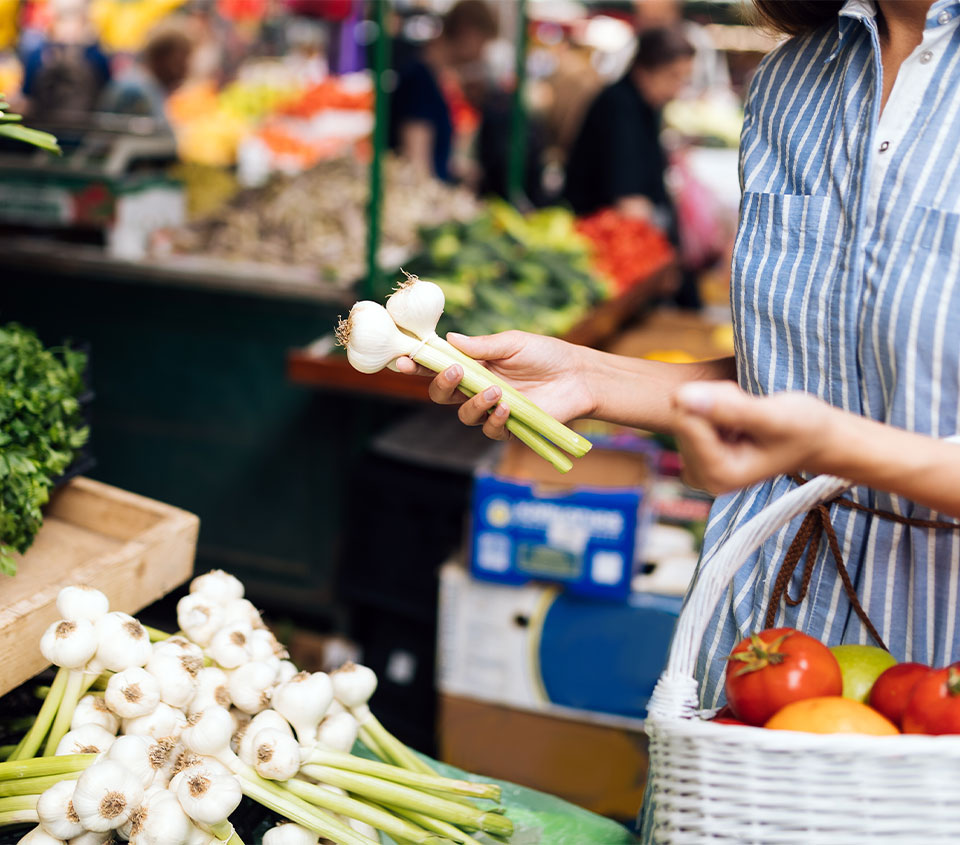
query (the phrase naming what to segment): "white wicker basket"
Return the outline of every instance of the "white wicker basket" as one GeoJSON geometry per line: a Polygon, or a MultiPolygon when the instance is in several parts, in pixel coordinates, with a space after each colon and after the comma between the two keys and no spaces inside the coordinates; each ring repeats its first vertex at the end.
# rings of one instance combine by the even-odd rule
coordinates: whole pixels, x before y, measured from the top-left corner
{"type": "Polygon", "coordinates": [[[660,843],[710,843],[822,845],[864,845],[876,842],[916,845],[932,842],[960,842],[960,737],[821,735],[718,724],[702,720],[698,712],[698,687],[694,674],[699,645],[715,607],[746,557],[791,519],[847,490],[848,482],[824,475],[786,494],[731,535],[704,568],[679,619],[667,667],[660,678],[648,708],[647,730],[651,746],[648,808],[653,841],[660,843]]]}

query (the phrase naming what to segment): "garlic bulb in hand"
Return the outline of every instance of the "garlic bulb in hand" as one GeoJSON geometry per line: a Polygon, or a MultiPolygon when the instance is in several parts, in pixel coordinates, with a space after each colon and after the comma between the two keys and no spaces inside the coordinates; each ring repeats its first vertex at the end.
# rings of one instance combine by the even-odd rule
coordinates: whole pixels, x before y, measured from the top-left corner
{"type": "Polygon", "coordinates": [[[118,717],[108,707],[103,696],[93,695],[85,695],[78,702],[73,714],[70,727],[74,730],[87,724],[94,724],[115,735],[119,728],[120,722],[118,717]]]}
{"type": "Polygon", "coordinates": [[[244,598],[244,587],[241,581],[223,570],[215,569],[194,578],[190,585],[190,593],[203,595],[219,604],[224,604],[233,600],[244,598]]]}
{"type": "Polygon", "coordinates": [[[73,799],[73,805],[81,825],[88,831],[104,831],[118,828],[125,824],[133,810],[141,803],[144,791],[139,780],[118,763],[108,760],[101,760],[93,764],[81,774],[76,783],[73,799]]]}
{"type": "Polygon", "coordinates": [[[83,585],[71,585],[61,589],[56,600],[57,611],[63,619],[69,621],[77,621],[82,620],[95,622],[109,611],[109,601],[104,593],[99,590],[83,585]]]}
{"type": "Polygon", "coordinates": [[[123,719],[131,719],[151,713],[160,702],[160,686],[156,678],[143,667],[130,667],[109,677],[104,695],[104,701],[107,707],[123,719]]]}
{"type": "Polygon", "coordinates": [[[301,763],[300,747],[297,741],[291,734],[271,728],[259,730],[254,740],[254,767],[260,776],[267,779],[285,781],[296,776],[299,771],[301,763]]]}
{"type": "Polygon", "coordinates": [[[50,625],[41,637],[40,650],[45,659],[58,667],[75,670],[84,667],[97,651],[98,641],[94,625],[89,620],[81,619],[75,621],[61,620],[50,625]]]}
{"type": "Polygon", "coordinates": [[[413,354],[422,343],[400,331],[384,307],[372,301],[360,301],[353,306],[347,319],[341,320],[336,329],[337,342],[346,349],[348,361],[354,369],[364,373],[376,373],[401,356],[413,354]]]}
{"type": "Polygon", "coordinates": [[[55,756],[61,756],[79,754],[95,754],[107,751],[116,741],[115,735],[94,724],[88,724],[67,732],[58,743],[55,752],[55,756]]]}
{"type": "Polygon", "coordinates": [[[435,335],[438,322],[443,313],[445,302],[444,294],[441,288],[433,282],[421,280],[415,275],[405,274],[407,280],[399,285],[386,301],[386,310],[397,326],[411,333],[422,340],[435,335]]]}
{"type": "Polygon", "coordinates": [[[105,669],[116,673],[132,667],[143,667],[152,655],[152,647],[146,630],[140,622],[126,613],[115,611],[106,614],[97,621],[96,626],[98,641],[96,657],[105,669]]]}
{"type": "Polygon", "coordinates": [[[58,840],[66,840],[81,835],[84,830],[73,807],[72,800],[76,783],[72,780],[65,780],[57,783],[42,793],[37,800],[37,812],[40,824],[47,833],[58,840]]]}

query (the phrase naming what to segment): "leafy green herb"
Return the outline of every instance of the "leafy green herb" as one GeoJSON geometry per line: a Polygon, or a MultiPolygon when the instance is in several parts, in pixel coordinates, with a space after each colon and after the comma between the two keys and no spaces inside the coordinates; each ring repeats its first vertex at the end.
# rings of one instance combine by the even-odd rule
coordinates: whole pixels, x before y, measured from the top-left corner
{"type": "Polygon", "coordinates": [[[60,154],[61,150],[56,139],[52,134],[23,126],[20,122],[23,118],[19,115],[8,112],[9,104],[0,93],[0,137],[5,137],[24,142],[54,153],[60,154]]]}
{"type": "Polygon", "coordinates": [[[77,451],[87,440],[89,432],[84,422],[78,398],[84,390],[85,353],[67,348],[45,348],[33,332],[12,323],[0,328],[0,572],[12,575],[16,570],[13,553],[27,551],[42,523],[42,507],[48,500],[52,484],[71,464],[77,451]]]}

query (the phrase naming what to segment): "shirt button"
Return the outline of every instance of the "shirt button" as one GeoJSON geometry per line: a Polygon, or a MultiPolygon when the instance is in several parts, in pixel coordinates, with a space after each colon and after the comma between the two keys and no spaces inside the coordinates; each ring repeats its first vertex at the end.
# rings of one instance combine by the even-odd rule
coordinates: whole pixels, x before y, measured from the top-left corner
{"type": "Polygon", "coordinates": [[[879,150],[881,153],[886,151],[889,147],[890,145],[889,141],[884,141],[879,145],[879,150]]]}
{"type": "Polygon", "coordinates": [[[940,12],[937,18],[937,22],[942,25],[948,23],[951,19],[951,15],[949,11],[945,10],[940,12]]]}
{"type": "Polygon", "coordinates": [[[932,51],[926,50],[920,54],[919,58],[920,64],[926,64],[930,62],[933,57],[932,51]]]}

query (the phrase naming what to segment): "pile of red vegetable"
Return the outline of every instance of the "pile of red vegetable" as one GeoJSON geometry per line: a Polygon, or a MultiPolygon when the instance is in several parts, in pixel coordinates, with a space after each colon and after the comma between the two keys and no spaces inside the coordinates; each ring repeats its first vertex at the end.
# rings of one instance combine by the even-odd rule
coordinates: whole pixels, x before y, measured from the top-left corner
{"type": "Polygon", "coordinates": [[[576,229],[593,243],[593,262],[595,267],[613,281],[618,292],[622,292],[642,280],[661,267],[674,256],[674,249],[664,234],[655,226],[647,221],[626,217],[611,209],[604,209],[590,216],[577,220],[576,229]]]}
{"type": "Polygon", "coordinates": [[[899,663],[885,650],[871,646],[843,645],[830,648],[815,639],[791,628],[776,628],[756,633],[739,643],[728,658],[725,683],[726,705],[711,720],[721,723],[817,733],[914,734],[960,734],[960,662],[940,669],[917,663],[899,663]]]}

